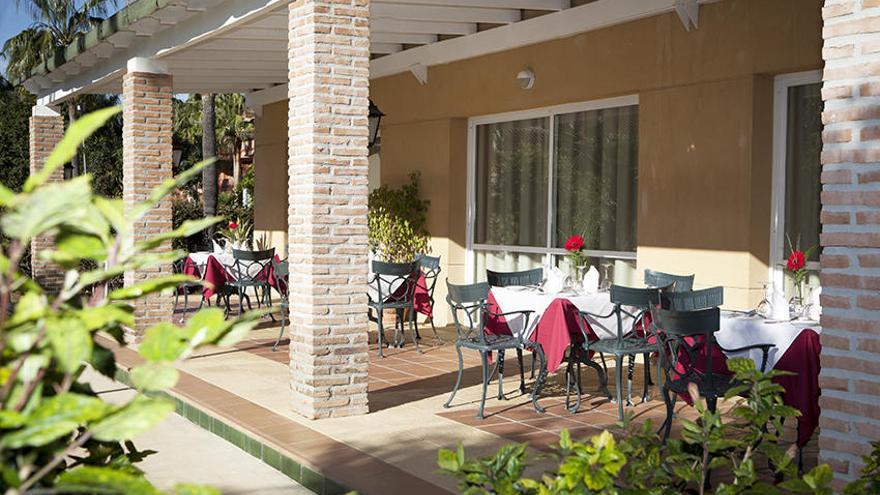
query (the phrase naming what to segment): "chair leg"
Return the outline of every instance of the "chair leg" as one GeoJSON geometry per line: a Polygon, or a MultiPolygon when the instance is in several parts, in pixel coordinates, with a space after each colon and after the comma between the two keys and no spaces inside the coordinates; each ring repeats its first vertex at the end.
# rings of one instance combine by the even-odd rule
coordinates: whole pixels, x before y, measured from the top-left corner
{"type": "Polygon", "coordinates": [[[532,391],[531,401],[534,409],[540,413],[544,413],[545,409],[538,404],[538,397],[542,389],[547,376],[547,371],[546,358],[540,344],[537,344],[533,353],[537,355],[539,362],[538,376],[532,391]]]}
{"type": "Polygon", "coordinates": [[[438,333],[434,322],[433,316],[429,318],[432,330],[434,335],[437,340],[441,345],[445,343],[438,333]]]}
{"type": "Polygon", "coordinates": [[[666,409],[666,417],[658,432],[663,431],[663,443],[666,443],[670,435],[674,410],[674,398],[670,396],[670,391],[664,386],[661,391],[666,409]]]}
{"type": "Polygon", "coordinates": [[[573,372],[573,360],[574,358],[573,353],[570,353],[568,361],[565,372],[565,408],[570,411],[572,410],[570,403],[570,397],[574,379],[573,372]]]}
{"type": "Polygon", "coordinates": [[[453,399],[455,396],[460,385],[463,372],[463,358],[461,348],[458,342],[455,346],[458,356],[458,362],[459,364],[457,378],[451,394],[449,398],[443,407],[445,408],[449,408],[453,399]]]}
{"type": "Polygon", "coordinates": [[[384,346],[384,329],[383,320],[384,312],[381,306],[377,309],[378,342],[379,357],[384,358],[384,354],[383,350],[384,346]]]}
{"type": "Polygon", "coordinates": [[[411,308],[408,310],[412,315],[412,319],[415,329],[415,335],[418,340],[421,340],[420,332],[417,319],[418,313],[413,309],[415,308],[411,308]]]}
{"type": "Polygon", "coordinates": [[[635,360],[635,354],[630,354],[628,359],[627,380],[627,393],[626,404],[629,408],[634,405],[632,401],[632,389],[633,379],[635,360]]]}
{"type": "Polygon", "coordinates": [[[530,375],[530,379],[534,379],[535,377],[535,364],[537,360],[535,351],[533,351],[532,354],[531,370],[530,375]]]}
{"type": "Polygon", "coordinates": [[[275,343],[272,348],[273,353],[277,348],[283,336],[285,327],[286,320],[286,316],[283,312],[283,308],[282,307],[281,324],[281,328],[277,339],[275,343]]]}
{"type": "Polygon", "coordinates": [[[481,350],[482,372],[482,392],[480,404],[477,415],[477,419],[484,419],[484,407],[486,399],[488,384],[490,376],[489,371],[487,352],[481,350]]]}
{"type": "Polygon", "coordinates": [[[607,377],[608,373],[606,361],[603,353],[600,352],[599,354],[601,362],[602,368],[607,377]]]}
{"type": "Polygon", "coordinates": [[[641,399],[643,404],[650,400],[649,390],[648,389],[651,378],[650,373],[650,354],[645,352],[644,357],[645,361],[644,368],[644,375],[643,393],[641,399]]]}
{"type": "Polygon", "coordinates": [[[412,333],[412,339],[417,352],[420,353],[424,352],[420,349],[417,329],[415,312],[411,310],[410,314],[409,323],[410,329],[412,333]]]}
{"type": "Polygon", "coordinates": [[[498,400],[504,400],[505,398],[503,390],[503,381],[504,365],[504,361],[505,351],[502,349],[498,351],[498,400]]]}
{"type": "Polygon", "coordinates": [[[619,419],[622,421],[624,417],[623,400],[622,396],[623,394],[622,386],[623,374],[623,355],[615,355],[615,365],[616,363],[615,371],[616,381],[615,385],[616,389],[616,400],[618,404],[619,419]]]}
{"type": "Polygon", "coordinates": [[[521,382],[520,387],[520,391],[524,396],[526,392],[524,373],[523,355],[523,351],[520,347],[516,349],[520,373],[521,382]]]}
{"type": "Polygon", "coordinates": [[[403,329],[402,315],[400,309],[395,309],[395,328],[393,346],[399,348],[403,347],[404,343],[403,339],[399,336],[403,329]]]}

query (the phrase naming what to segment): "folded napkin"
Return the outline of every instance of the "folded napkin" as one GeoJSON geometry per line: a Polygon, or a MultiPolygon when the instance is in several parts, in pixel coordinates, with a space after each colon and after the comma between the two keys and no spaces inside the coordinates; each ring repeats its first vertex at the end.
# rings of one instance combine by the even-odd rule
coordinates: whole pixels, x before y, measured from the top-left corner
{"type": "Polygon", "coordinates": [[[771,318],[775,320],[788,320],[790,317],[789,304],[782,293],[778,291],[774,291],[770,300],[771,304],[771,318]]]}
{"type": "Polygon", "coordinates": [[[598,292],[599,282],[599,273],[595,266],[591,266],[583,278],[582,285],[581,289],[585,292],[589,294],[594,294],[598,292]]]}
{"type": "Polygon", "coordinates": [[[214,240],[212,240],[213,253],[216,254],[220,254],[224,253],[224,248],[214,240]]]}
{"type": "Polygon", "coordinates": [[[546,271],[547,275],[546,279],[543,285],[543,291],[550,293],[557,293],[561,292],[565,289],[568,277],[564,272],[557,267],[553,267],[548,271],[546,271]]]}

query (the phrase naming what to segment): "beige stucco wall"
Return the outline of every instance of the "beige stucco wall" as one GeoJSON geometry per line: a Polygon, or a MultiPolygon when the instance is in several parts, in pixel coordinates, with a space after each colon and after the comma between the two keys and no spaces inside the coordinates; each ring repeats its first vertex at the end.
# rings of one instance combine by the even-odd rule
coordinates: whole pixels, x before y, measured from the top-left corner
{"type": "MultiPolygon", "coordinates": [[[[405,181],[410,171],[421,170],[424,196],[432,202],[428,217],[433,253],[441,256],[444,264],[436,300],[445,298],[444,281],[464,282],[466,214],[467,121],[469,117],[633,94],[640,99],[640,153],[637,267],[696,274],[697,286],[725,285],[727,306],[744,307],[757,302],[762,283],[766,280],[770,229],[770,199],[773,75],[821,68],[821,0],[725,0],[700,7],[699,28],[687,33],[674,12],[514,50],[429,68],[428,84],[421,86],[409,72],[371,81],[371,97],[386,115],[382,121],[381,182],[397,186],[405,181]],[[520,90],[514,75],[525,67],[533,68],[537,78],[532,90],[520,90]]],[[[272,232],[283,242],[281,232],[286,226],[286,103],[265,107],[257,125],[256,228],[272,232]]]]}
{"type": "Polygon", "coordinates": [[[464,264],[467,117],[636,94],[640,101],[640,171],[639,176],[638,267],[696,274],[697,286],[725,285],[727,306],[744,307],[757,302],[766,275],[769,252],[772,106],[773,75],[821,68],[821,0],[725,0],[700,7],[700,29],[687,33],[675,13],[658,16],[550,42],[430,68],[427,85],[422,86],[408,73],[371,81],[371,97],[386,115],[382,122],[382,183],[400,185],[410,170],[422,170],[425,194],[432,202],[429,220],[435,250],[444,256],[446,273],[452,281],[465,281],[464,264]],[[526,66],[534,70],[537,80],[532,90],[520,90],[514,75],[526,66]]]}
{"type": "Polygon", "coordinates": [[[264,106],[261,114],[255,118],[255,149],[254,162],[256,166],[254,194],[254,239],[265,236],[278,253],[286,253],[287,239],[287,193],[288,189],[287,146],[287,100],[264,106]]]}

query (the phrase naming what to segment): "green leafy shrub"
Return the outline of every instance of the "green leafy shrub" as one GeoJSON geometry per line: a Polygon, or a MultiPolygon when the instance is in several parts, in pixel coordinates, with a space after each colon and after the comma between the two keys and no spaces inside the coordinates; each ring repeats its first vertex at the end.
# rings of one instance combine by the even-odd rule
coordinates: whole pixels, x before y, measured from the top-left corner
{"type": "MultiPolygon", "coordinates": [[[[525,444],[505,445],[495,456],[479,459],[468,459],[460,445],[457,452],[441,449],[438,460],[441,471],[457,478],[461,492],[467,494],[646,494],[705,493],[710,471],[728,473],[716,481],[715,493],[728,495],[751,493],[769,494],[790,493],[830,494],[831,468],[821,464],[801,476],[798,472],[794,448],[782,450],[779,446],[783,420],[793,420],[800,413],[782,402],[782,388],[770,380],[780,372],[759,373],[750,359],[729,359],[728,365],[742,384],[730,390],[727,399],[743,396],[726,415],[710,412],[694,387],[690,391],[698,416],[696,421],[681,419],[681,438],[672,438],[666,443],[656,434],[650,420],[639,426],[632,425],[629,416],[622,426],[628,433],[617,441],[607,430],[585,442],[573,441],[565,429],[555,446],[558,467],[538,480],[523,477],[528,458],[525,444]],[[759,476],[758,465],[768,465],[773,477],[759,476]]],[[[876,462],[871,471],[876,477],[876,462]]]]}
{"type": "MultiPolygon", "coordinates": [[[[174,386],[179,376],[174,364],[205,345],[232,345],[254,327],[257,314],[233,321],[225,321],[222,309],[213,308],[201,311],[180,328],[167,321],[146,329],[138,352],[145,362],[129,371],[137,395],[121,406],[104,402],[81,377],[87,366],[113,379],[118,369],[107,339],[125,346],[124,329],[134,325],[133,308],[143,296],[169,290],[190,277],[175,275],[151,279],[132,286],[113,289],[107,283],[126,271],[168,265],[183,255],[181,251],[164,251],[162,244],[191,235],[218,221],[214,218],[185,221],[175,229],[146,240],[134,241],[132,227],[151,207],[199,171],[199,166],[157,188],[148,200],[125,209],[121,200],[94,195],[88,175],[58,183],[46,183],[52,171],[69,161],[81,141],[119,111],[116,107],[84,116],[73,125],[47,161],[42,171],[27,178],[20,194],[0,185],[0,228],[9,241],[0,254],[0,491],[10,495],[29,493],[161,493],[148,482],[135,464],[151,452],[138,451],[130,439],[153,427],[175,408],[169,401],[147,394],[174,386]],[[18,268],[18,262],[28,250],[32,238],[53,234],[56,248],[39,254],[66,270],[65,283],[58,294],[49,294],[18,268]]],[[[174,493],[218,493],[215,489],[179,484],[174,493]]]]}
{"type": "Polygon", "coordinates": [[[429,235],[426,229],[426,216],[430,202],[419,197],[419,173],[415,172],[410,175],[410,181],[399,189],[393,189],[384,184],[370,193],[368,201],[369,208],[368,219],[369,234],[368,243],[372,252],[384,261],[400,263],[413,261],[418,254],[429,252],[429,235]]]}

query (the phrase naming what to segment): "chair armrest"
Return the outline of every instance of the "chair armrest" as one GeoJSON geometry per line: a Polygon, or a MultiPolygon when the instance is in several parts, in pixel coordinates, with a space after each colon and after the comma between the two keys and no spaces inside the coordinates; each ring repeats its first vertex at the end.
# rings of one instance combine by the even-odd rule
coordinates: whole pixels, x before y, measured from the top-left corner
{"type": "Polygon", "coordinates": [[[613,309],[612,310],[609,314],[605,315],[601,315],[599,314],[586,311],[579,311],[580,314],[596,318],[604,319],[605,318],[609,318],[613,316],[614,316],[615,312],[613,309]]]}
{"type": "Polygon", "coordinates": [[[483,310],[489,315],[493,317],[505,317],[509,315],[523,315],[527,317],[531,317],[534,312],[533,310],[526,310],[512,311],[504,313],[495,313],[487,308],[483,310]]]}
{"type": "Polygon", "coordinates": [[[726,353],[736,353],[756,349],[760,349],[762,353],[762,360],[760,370],[762,373],[766,371],[765,369],[769,356],[769,350],[777,346],[774,344],[765,343],[761,344],[755,344],[732,349],[728,349],[718,345],[719,349],[726,353]]]}

